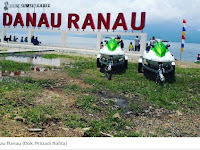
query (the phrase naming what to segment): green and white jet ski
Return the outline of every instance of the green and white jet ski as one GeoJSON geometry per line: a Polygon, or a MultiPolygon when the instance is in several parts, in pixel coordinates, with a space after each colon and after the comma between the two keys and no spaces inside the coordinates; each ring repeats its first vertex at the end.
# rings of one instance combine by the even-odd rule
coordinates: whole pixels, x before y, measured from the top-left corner
{"type": "Polygon", "coordinates": [[[170,45],[166,45],[160,40],[158,40],[156,44],[155,42],[155,45],[151,47],[149,51],[144,51],[142,58],[141,56],[138,62],[138,72],[141,73],[143,69],[157,74],[156,82],[164,82],[165,80],[164,74],[169,74],[174,75],[175,73],[175,59],[174,57],[169,50],[170,45]]]}
{"type": "Polygon", "coordinates": [[[111,80],[112,72],[112,68],[115,66],[124,67],[122,68],[127,69],[128,65],[128,58],[125,54],[120,45],[120,42],[117,42],[116,38],[112,37],[113,38],[109,38],[109,41],[105,41],[106,43],[103,48],[102,48],[97,56],[97,67],[102,68],[100,67],[104,67],[105,69],[105,73],[108,80],[111,80]]]}

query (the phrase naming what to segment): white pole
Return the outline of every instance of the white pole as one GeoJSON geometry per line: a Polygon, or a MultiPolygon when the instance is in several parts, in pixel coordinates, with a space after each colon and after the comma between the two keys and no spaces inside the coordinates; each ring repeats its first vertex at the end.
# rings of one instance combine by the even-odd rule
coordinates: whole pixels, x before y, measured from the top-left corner
{"type": "Polygon", "coordinates": [[[34,33],[33,29],[29,29],[28,32],[28,43],[31,44],[31,41],[33,35],[34,37],[34,33]]]}
{"type": "Polygon", "coordinates": [[[180,62],[182,58],[182,52],[180,52],[180,62]]]}
{"type": "Polygon", "coordinates": [[[147,34],[146,33],[142,33],[141,36],[140,49],[140,53],[143,54],[143,53],[146,49],[147,38],[147,34]]]}
{"type": "Polygon", "coordinates": [[[4,35],[5,37],[7,33],[7,29],[3,27],[2,26],[2,30],[1,33],[2,31],[1,37],[1,41],[2,43],[5,42],[4,39],[4,35]]]}
{"type": "Polygon", "coordinates": [[[103,37],[102,33],[98,32],[100,33],[97,33],[97,38],[96,49],[99,50],[100,49],[100,45],[102,41],[103,37]]]}
{"type": "Polygon", "coordinates": [[[63,31],[61,34],[61,47],[65,47],[66,45],[66,39],[67,33],[63,31]]]}

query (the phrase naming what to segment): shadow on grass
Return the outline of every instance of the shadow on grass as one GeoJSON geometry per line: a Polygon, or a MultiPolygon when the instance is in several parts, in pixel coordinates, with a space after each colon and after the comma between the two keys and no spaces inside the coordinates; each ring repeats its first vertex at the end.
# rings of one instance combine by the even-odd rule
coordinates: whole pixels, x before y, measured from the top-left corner
{"type": "MultiPolygon", "coordinates": [[[[145,72],[143,72],[146,79],[153,81],[155,81],[156,83],[157,74],[146,70],[143,71],[145,72]]],[[[172,84],[176,82],[176,78],[175,75],[168,74],[164,74],[165,78],[165,83],[167,83],[172,84]]]]}
{"type": "MultiPolygon", "coordinates": [[[[114,66],[116,67],[112,67],[112,74],[117,75],[115,74],[120,75],[126,73],[126,69],[124,67],[120,66],[114,66]]],[[[103,73],[105,73],[105,66],[104,66],[100,68],[100,72],[103,73]]]]}

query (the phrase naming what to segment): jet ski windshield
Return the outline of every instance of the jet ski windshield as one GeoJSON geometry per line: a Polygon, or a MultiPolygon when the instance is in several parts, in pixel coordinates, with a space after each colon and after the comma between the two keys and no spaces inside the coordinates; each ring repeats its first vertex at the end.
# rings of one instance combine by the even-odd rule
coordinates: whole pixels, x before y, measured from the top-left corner
{"type": "Polygon", "coordinates": [[[116,39],[111,38],[106,44],[105,46],[108,47],[109,52],[110,51],[114,51],[120,46],[118,42],[117,43],[116,39]]]}
{"type": "Polygon", "coordinates": [[[155,52],[157,56],[162,57],[164,57],[167,52],[169,52],[169,50],[165,44],[162,43],[164,42],[158,42],[150,49],[155,52]]]}

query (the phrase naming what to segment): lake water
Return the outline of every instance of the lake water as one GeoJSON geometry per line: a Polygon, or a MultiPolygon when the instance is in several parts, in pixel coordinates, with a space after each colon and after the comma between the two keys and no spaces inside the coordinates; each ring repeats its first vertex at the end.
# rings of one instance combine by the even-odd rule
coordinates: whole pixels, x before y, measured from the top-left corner
{"type": "MultiPolygon", "coordinates": [[[[67,37],[66,42],[66,47],[84,48],[88,48],[92,49],[96,48],[96,38],[75,37],[74,37],[67,37]]],[[[182,61],[194,62],[196,59],[197,58],[197,54],[200,54],[200,44],[187,43],[186,42],[184,51],[182,54],[182,61]]],[[[42,43],[42,45],[56,46],[60,45],[61,41],[61,37],[60,34],[49,35],[41,34],[41,32],[36,32],[35,34],[38,38],[42,43]]],[[[174,55],[176,59],[180,60],[180,55],[181,43],[171,42],[167,43],[171,45],[170,50],[173,55],[174,55]]],[[[128,52],[128,48],[131,41],[132,42],[134,43],[134,39],[132,40],[124,40],[124,50],[128,52]]],[[[26,33],[21,34],[17,34],[10,32],[8,32],[7,36],[9,36],[11,34],[16,36],[19,38],[18,41],[20,41],[20,39],[22,36],[24,37],[28,34],[26,33]]]]}
{"type": "Polygon", "coordinates": [[[58,58],[52,59],[48,59],[40,57],[34,57],[30,56],[32,57],[16,56],[8,56],[6,57],[0,57],[0,61],[3,60],[9,60],[17,62],[26,63],[30,63],[34,65],[50,66],[59,67],[60,67],[62,63],[66,61],[65,59],[58,58]]]}

